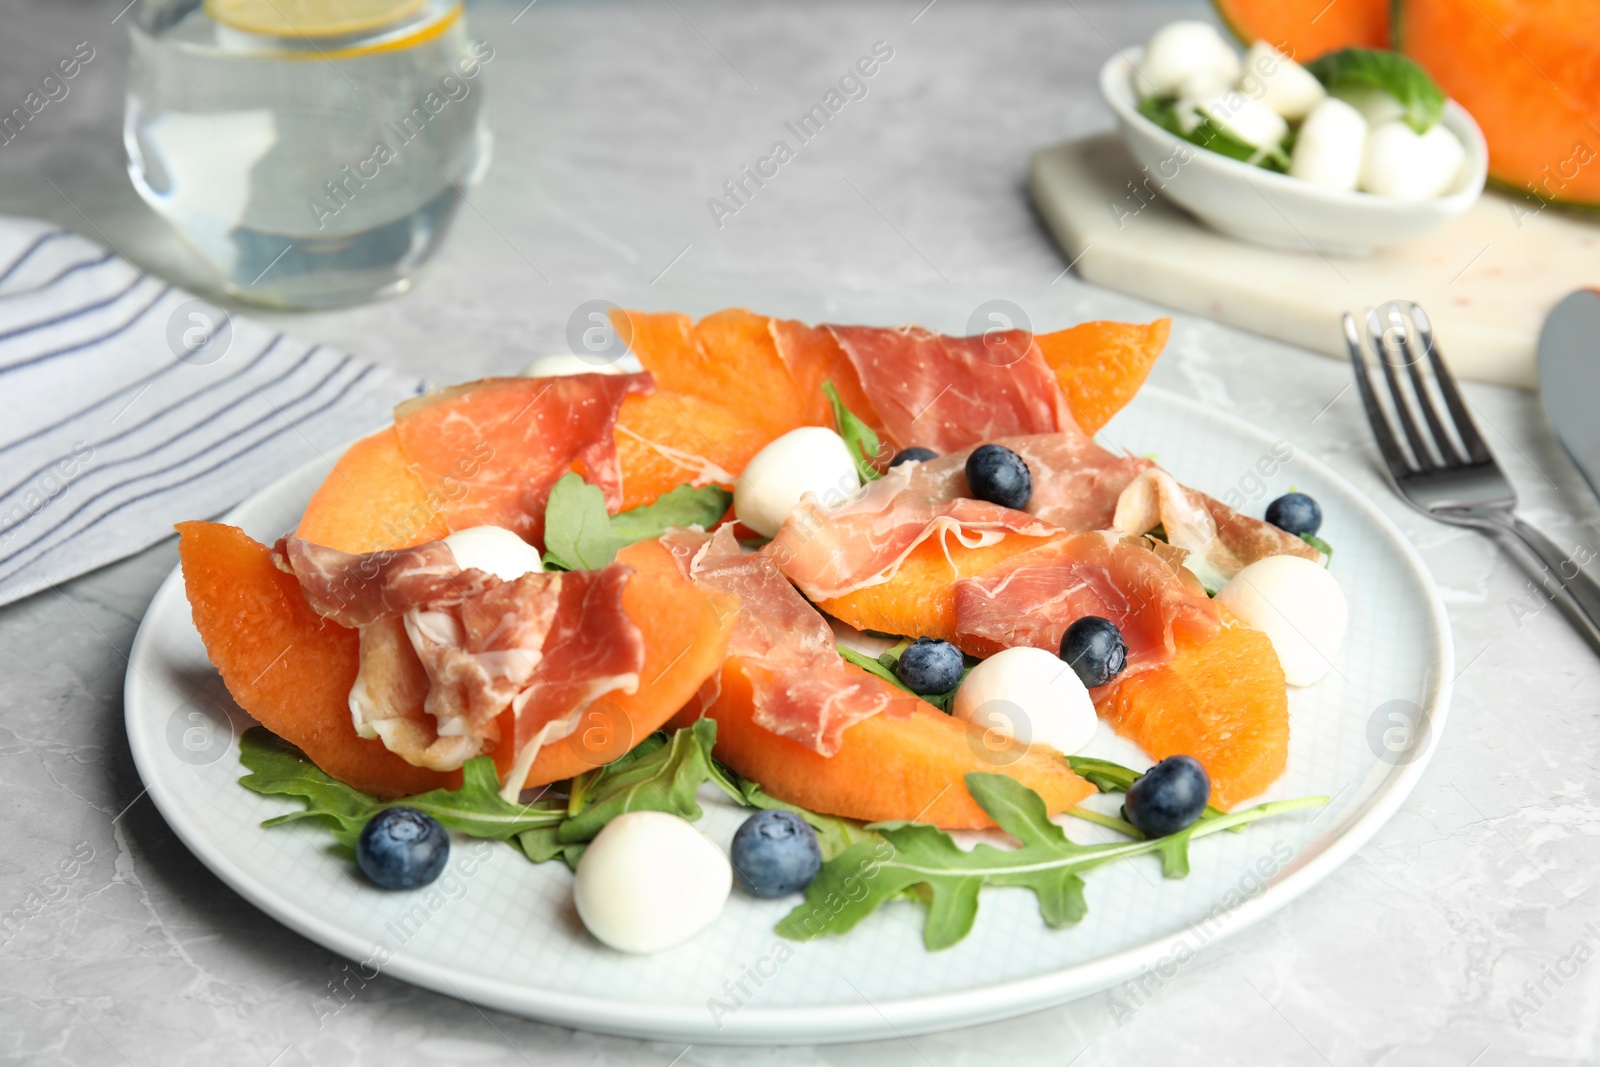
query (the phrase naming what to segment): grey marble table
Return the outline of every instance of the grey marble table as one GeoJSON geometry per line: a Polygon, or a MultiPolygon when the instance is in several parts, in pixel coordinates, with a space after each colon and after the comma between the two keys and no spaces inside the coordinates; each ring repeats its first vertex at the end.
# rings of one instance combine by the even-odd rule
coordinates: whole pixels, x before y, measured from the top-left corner
{"type": "MultiPolygon", "coordinates": [[[[1479,1065],[1595,1062],[1600,1026],[1600,806],[1595,801],[1600,664],[1552,609],[1539,610],[1522,573],[1485,541],[1408,513],[1381,483],[1347,370],[1335,362],[1181,315],[1153,381],[1250,420],[1321,456],[1370,494],[1422,550],[1450,607],[1460,674],[1448,731],[1421,785],[1388,826],[1333,877],[1273,918],[1206,951],[1128,1017],[1105,995],[990,1027],[869,1045],[749,1050],[652,1045],[535,1025],[381,978],[322,1026],[314,1008],[342,961],[257,912],[195,861],[144,796],[121,728],[124,658],[150,595],[176,560],[172,542],[0,611],[0,912],[16,916],[0,946],[0,1059],[7,1063],[272,1065],[331,1064],[1110,1064],[1123,1062],[1479,1065]]],[[[734,304],[807,320],[922,321],[957,332],[983,299],[1019,302],[1042,329],[1093,317],[1151,318],[1163,309],[1078,283],[1043,233],[1023,193],[1023,167],[1031,148],[1110,125],[1091,82],[1102,55],[1182,13],[1209,17],[1197,3],[970,3],[562,3],[506,0],[472,5],[473,30],[496,49],[487,73],[497,159],[441,255],[411,294],[366,308],[270,318],[298,334],[449,379],[512,370],[534,355],[563,349],[567,316],[586,299],[699,313],[734,304]],[[706,202],[877,40],[895,51],[869,88],[738,212],[716,224],[706,202]]],[[[8,0],[0,27],[0,105],[20,101],[51,58],[88,39],[98,51],[67,97],[0,150],[0,211],[41,216],[106,240],[180,282],[191,268],[126,183],[119,133],[127,0],[8,0]]],[[[1534,519],[1566,542],[1598,543],[1600,514],[1551,436],[1534,396],[1486,387],[1468,388],[1534,519]]]]}

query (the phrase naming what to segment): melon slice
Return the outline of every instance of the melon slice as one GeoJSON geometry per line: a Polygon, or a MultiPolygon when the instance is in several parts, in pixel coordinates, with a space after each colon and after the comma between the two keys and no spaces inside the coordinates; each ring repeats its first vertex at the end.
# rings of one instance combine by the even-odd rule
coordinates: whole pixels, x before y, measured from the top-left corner
{"type": "Polygon", "coordinates": [[[1264,41],[1304,64],[1327,52],[1353,46],[1377,48],[1390,48],[1390,0],[1285,0],[1213,0],[1218,14],[1239,39],[1247,45],[1259,40],[1264,41]]]}
{"type": "Polygon", "coordinates": [[[375,740],[356,735],[347,698],[358,668],[358,633],[318,617],[308,605],[294,576],[274,566],[270,549],[233,527],[206,521],[178,524],[180,561],[194,622],[210,658],[237,704],[271,731],[300,748],[318,767],[341,781],[386,800],[451,784],[452,776],[410,765],[375,740]]]}
{"type": "Polygon", "coordinates": [[[1478,121],[1489,147],[1489,177],[1527,198],[1525,211],[1535,211],[1545,202],[1600,208],[1600,42],[1594,35],[1596,9],[1591,0],[1396,0],[1395,46],[1427,69],[1447,95],[1458,101],[1478,121]]]}
{"type": "Polygon", "coordinates": [[[441,515],[444,499],[425,490],[419,478],[410,469],[392,425],[353,444],[341,457],[313,495],[295,532],[306,541],[347,552],[360,553],[407,547],[442,538],[450,532],[441,515]]]}
{"type": "Polygon", "coordinates": [[[1085,433],[1093,435],[1139,392],[1170,336],[1171,319],[1162,318],[1147,324],[1094,321],[1052,333],[1035,335],[1035,341],[1066,396],[1071,411],[1085,433]]]}
{"type": "MultiPolygon", "coordinates": [[[[299,747],[321,770],[359,789],[388,800],[459,782],[459,773],[444,774],[410,765],[375,741],[355,734],[347,699],[358,668],[358,634],[317,616],[306,603],[296,578],[273,565],[270,549],[233,527],[203,521],[179,524],[181,564],[197,630],[237,704],[270,730],[299,747]]],[[[646,647],[639,692],[615,695],[591,708],[575,738],[542,749],[527,782],[538,786],[576,774],[620,756],[668,721],[722,663],[737,611],[734,599],[700,588],[682,578],[670,554],[657,541],[642,541],[624,549],[617,558],[636,569],[623,592],[624,610],[641,629],[646,647]]]]}
{"type": "MultiPolygon", "coordinates": [[[[1075,775],[1058,752],[1041,745],[1028,748],[944,714],[919,700],[909,716],[874,715],[847,728],[838,752],[829,758],[755,723],[749,682],[736,656],[723,665],[720,694],[706,712],[718,725],[715,755],[745,777],[757,781],[770,796],[812,811],[868,821],[915,820],[950,829],[983,829],[994,824],[965,790],[964,775],[974,770],[1008,774],[1040,794],[1051,814],[1066,810],[1096,791],[1092,785],[1075,775]]],[[[698,715],[698,706],[674,719],[674,725],[689,725],[698,715]]],[[[888,683],[872,680],[899,695],[888,683]]]]}
{"type": "Polygon", "coordinates": [[[1262,793],[1286,768],[1289,728],[1286,680],[1268,637],[1225,616],[1225,626],[1211,640],[1198,644],[1183,631],[1177,633],[1177,654],[1169,664],[1141,672],[1115,684],[1096,702],[1099,716],[1157,760],[1176,754],[1191,755],[1205,766],[1212,779],[1212,803],[1225,809],[1262,793]]]}

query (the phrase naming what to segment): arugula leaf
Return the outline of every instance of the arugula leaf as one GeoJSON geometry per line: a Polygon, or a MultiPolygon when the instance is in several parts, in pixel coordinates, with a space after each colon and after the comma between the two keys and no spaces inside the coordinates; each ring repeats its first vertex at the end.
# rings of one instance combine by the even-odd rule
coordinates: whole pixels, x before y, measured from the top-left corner
{"type": "Polygon", "coordinates": [[[1405,110],[1405,121],[1417,133],[1424,133],[1440,120],[1447,97],[1423,67],[1407,57],[1389,50],[1353,47],[1326,54],[1307,64],[1306,68],[1335,96],[1371,89],[1384,92],[1398,100],[1405,110]]]}
{"type": "Polygon", "coordinates": [[[1019,849],[1003,850],[982,843],[968,853],[943,831],[923,824],[878,824],[879,840],[856,843],[826,863],[807,890],[807,899],[777,924],[779,935],[800,941],[849,931],[884,902],[915,886],[926,888],[916,896],[927,908],[923,939],[931,952],[956,944],[969,933],[977,914],[979,892],[984,885],[1020,886],[1034,891],[1045,923],[1055,929],[1080,920],[1087,911],[1080,872],[1120,859],[1147,854],[1160,855],[1166,877],[1181,877],[1187,873],[1187,848],[1190,840],[1277,814],[1326,804],[1325,796],[1269,803],[1195,824],[1181,833],[1163,839],[1083,846],[1072,843],[1050,819],[1040,796],[1007,775],[971,772],[964,777],[970,794],[1001,828],[1021,842],[1019,849]]]}
{"type": "Polygon", "coordinates": [[[846,407],[831,380],[824,382],[822,388],[832,407],[837,429],[847,445],[862,483],[864,484],[883,476],[873,465],[881,449],[881,442],[875,431],[846,407]]]}
{"type": "MultiPolygon", "coordinates": [[[[1070,755],[1066,757],[1071,771],[1093,784],[1101,793],[1114,792],[1124,792],[1143,774],[1111,761],[1095,758],[1070,755]]],[[[1199,818],[1206,819],[1220,817],[1226,813],[1213,805],[1208,804],[1199,818]]]]}
{"type": "MultiPolygon", "coordinates": [[[[836,645],[836,651],[847,661],[862,668],[902,690],[930,704],[949,715],[959,684],[945,693],[927,695],[915,693],[899,677],[895,668],[901,653],[912,643],[902,638],[901,642],[874,658],[842,645],[836,645]]],[[[962,681],[971,670],[974,662],[968,662],[963,670],[962,681]]]]}
{"type": "Polygon", "coordinates": [[[898,677],[893,670],[883,664],[879,658],[869,656],[842,644],[836,644],[836,650],[842,658],[908,693],[912,692],[898,677]]]}
{"type": "Polygon", "coordinates": [[[610,564],[624,543],[614,530],[602,491],[588,484],[576,472],[567,472],[552,487],[546,506],[545,523],[546,563],[567,571],[600,569],[610,564]]]}
{"type": "Polygon", "coordinates": [[[695,487],[684,483],[661,496],[653,503],[628,510],[611,517],[611,527],[623,545],[659,536],[671,526],[699,526],[708,530],[725,516],[732,499],[732,494],[718,486],[695,487]]]}
{"type": "Polygon", "coordinates": [[[380,801],[332,778],[314,765],[298,749],[260,726],[249,728],[241,738],[240,762],[252,772],[239,780],[244,787],[261,794],[291,796],[304,802],[307,808],[268,819],[262,826],[274,826],[309,819],[327,826],[342,845],[353,848],[366,822],[378,812],[398,805],[413,808],[435,817],[443,826],[477,837],[505,840],[524,832],[557,824],[565,817],[565,805],[558,801],[539,801],[526,805],[509,803],[499,796],[499,780],[491,757],[477,757],[463,765],[463,786],[457,790],[441,789],[394,801],[380,801]]]}
{"type": "Polygon", "coordinates": [[[1299,537],[1318,551],[1325,557],[1324,563],[1325,567],[1331,566],[1331,560],[1333,556],[1333,548],[1328,542],[1313,534],[1301,533],[1299,537]]]}
{"type": "Polygon", "coordinates": [[[1169,132],[1189,142],[1230,158],[1276,172],[1286,172],[1289,162],[1289,153],[1282,144],[1269,149],[1258,149],[1227,134],[1204,116],[1194,115],[1194,123],[1186,123],[1180,113],[1178,100],[1151,97],[1140,101],[1137,110],[1143,116],[1169,132]]]}
{"type": "Polygon", "coordinates": [[[642,744],[620,759],[582,775],[586,799],[581,811],[568,817],[560,826],[556,837],[563,845],[589,842],[613,817],[637,810],[667,811],[694,822],[703,814],[695,798],[700,785],[712,777],[710,752],[716,739],[716,720],[704,717],[640,754],[642,744]]]}
{"type": "Polygon", "coordinates": [[[824,860],[832,859],[853,845],[877,839],[877,834],[856,821],[834,816],[822,815],[771,797],[754,781],[739,776],[737,787],[740,794],[739,800],[745,805],[762,809],[788,811],[806,820],[816,832],[824,860]]]}

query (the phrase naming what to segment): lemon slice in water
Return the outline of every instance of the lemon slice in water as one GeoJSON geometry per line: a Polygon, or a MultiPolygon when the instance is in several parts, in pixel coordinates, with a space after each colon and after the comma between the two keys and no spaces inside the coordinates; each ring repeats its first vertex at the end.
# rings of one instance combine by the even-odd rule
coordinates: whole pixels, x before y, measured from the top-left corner
{"type": "Polygon", "coordinates": [[[232,29],[261,36],[322,38],[348,36],[384,29],[418,12],[428,0],[205,0],[204,11],[216,22],[232,29]]]}

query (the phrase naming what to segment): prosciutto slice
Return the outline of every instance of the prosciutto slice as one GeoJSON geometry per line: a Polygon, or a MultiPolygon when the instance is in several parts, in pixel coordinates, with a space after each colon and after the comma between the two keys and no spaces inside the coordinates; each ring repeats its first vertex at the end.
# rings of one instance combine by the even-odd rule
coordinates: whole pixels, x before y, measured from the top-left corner
{"type": "Polygon", "coordinates": [[[950,338],[913,325],[895,329],[855,326],[827,326],[857,372],[864,393],[892,441],[899,447],[922,446],[944,453],[1008,436],[1054,432],[1077,427],[1053,372],[1028,331],[991,331],[978,337],[950,338]]]}
{"type": "Polygon", "coordinates": [[[448,546],[435,541],[409,549],[359,555],[344,553],[290,537],[278,544],[283,567],[296,575],[310,605],[321,615],[361,631],[360,668],[349,698],[354,726],[361,736],[381,739],[389,749],[415,765],[446,771],[503,743],[513,747],[504,791],[514,799],[540,747],[572,734],[589,704],[611,691],[635,692],[644,658],[643,636],[622,609],[622,590],[632,570],[621,563],[593,572],[526,574],[511,582],[456,566],[448,546]]]}
{"type": "Polygon", "coordinates": [[[1218,589],[1246,565],[1271,555],[1290,554],[1316,561],[1321,554],[1302,539],[1264,522],[1241,514],[1216,499],[1179,484],[1173,476],[1151,464],[1124,488],[1117,500],[1111,526],[1125,535],[1143,535],[1161,525],[1168,543],[1189,553],[1184,563],[1211,589],[1218,589]]]}
{"type": "Polygon", "coordinates": [[[451,531],[479,525],[499,525],[513,530],[531,543],[542,544],[544,506],[553,483],[569,469],[578,468],[588,482],[603,490],[609,510],[621,508],[621,474],[615,447],[614,430],[619,409],[627,396],[649,392],[653,387],[649,374],[623,375],[586,374],[566,377],[488,379],[434,392],[404,403],[395,408],[395,429],[410,468],[427,492],[440,500],[439,514],[451,531]]]}
{"type": "Polygon", "coordinates": [[[997,442],[1021,454],[1034,476],[1034,492],[1025,513],[972,499],[963,471],[970,448],[926,462],[901,464],[867,486],[859,495],[831,510],[811,497],[797,507],[765,550],[809,598],[819,602],[891,580],[907,556],[922,542],[936,536],[947,549],[952,540],[970,548],[991,544],[1007,533],[1038,537],[1110,527],[1120,494],[1148,461],[1117,455],[1097,445],[1074,426],[1060,433],[1000,438],[997,442]]]}
{"type": "Polygon", "coordinates": [[[806,602],[765,554],[743,552],[726,524],[712,535],[690,530],[672,530],[660,540],[671,551],[683,573],[694,582],[739,597],[740,609],[728,650],[729,660],[736,660],[752,684],[754,720],[763,727],[825,756],[835,755],[849,726],[879,713],[909,714],[917,698],[891,694],[882,686],[848,667],[837,653],[832,630],[822,615],[806,602]]]}
{"type": "Polygon", "coordinates": [[[956,644],[973,655],[988,656],[1006,647],[1031,646],[1057,652],[1066,628],[1079,618],[1098,615],[1117,624],[1129,649],[1124,676],[1169,662],[1176,650],[1175,632],[1182,629],[1203,642],[1220,628],[1220,612],[1193,575],[1172,560],[1169,547],[1102,531],[1067,535],[1004,561],[984,574],[958,580],[954,587],[956,644]],[[1153,546],[1169,553],[1165,558],[1153,546]]]}

